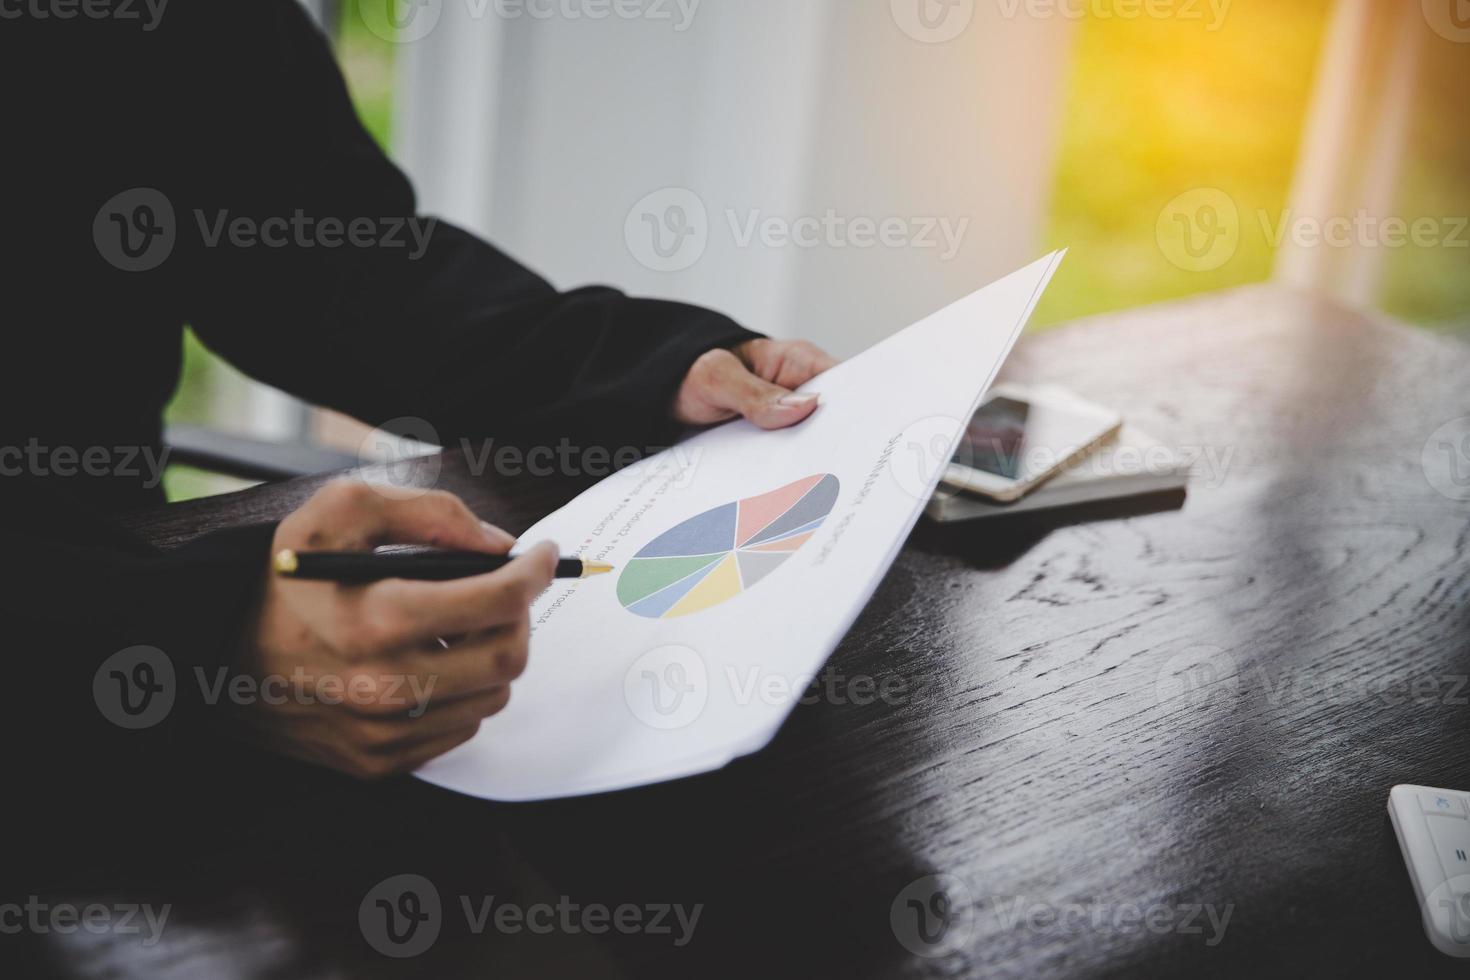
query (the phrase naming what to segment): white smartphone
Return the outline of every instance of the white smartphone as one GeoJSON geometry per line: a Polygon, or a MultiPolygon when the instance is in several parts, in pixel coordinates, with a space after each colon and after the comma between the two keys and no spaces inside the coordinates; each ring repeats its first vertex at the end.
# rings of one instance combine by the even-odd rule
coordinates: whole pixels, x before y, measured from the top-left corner
{"type": "Polygon", "coordinates": [[[971,421],[961,445],[943,477],[943,484],[1001,502],[1014,502],[1103,443],[1117,436],[1123,421],[1119,413],[1090,403],[1059,388],[1000,385],[993,387],[971,421]]]}

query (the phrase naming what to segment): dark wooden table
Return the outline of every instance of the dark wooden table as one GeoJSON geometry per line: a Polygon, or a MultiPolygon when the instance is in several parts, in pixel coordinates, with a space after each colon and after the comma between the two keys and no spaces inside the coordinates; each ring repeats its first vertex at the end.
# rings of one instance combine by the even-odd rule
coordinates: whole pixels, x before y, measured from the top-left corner
{"type": "MultiPolygon", "coordinates": [[[[921,526],[827,669],[837,691],[853,678],[889,679],[890,696],[865,705],[829,696],[798,708],[770,748],[711,776],[596,798],[516,806],[473,801],[408,780],[368,786],[284,764],[236,759],[242,789],[203,829],[172,831],[147,851],[68,871],[56,894],[166,903],[173,909],[160,943],[82,935],[48,937],[45,969],[64,976],[233,977],[763,976],[1464,975],[1465,966],[1431,949],[1384,809],[1390,786],[1402,781],[1470,788],[1470,489],[1425,445],[1438,428],[1470,413],[1470,350],[1460,342],[1335,308],[1308,297],[1265,286],[1088,321],[1026,339],[1008,366],[1010,379],[1056,381],[1112,406],[1175,447],[1204,455],[1188,499],[965,528],[921,526]],[[488,896],[518,907],[701,906],[690,943],[665,934],[555,928],[552,933],[470,928],[461,900],[477,910],[488,896]],[[359,928],[359,904],[381,880],[402,873],[427,878],[442,899],[439,939],[421,956],[397,960],[374,951],[359,928]],[[928,946],[913,908],[937,909],[932,874],[950,903],[950,930],[928,946]]],[[[136,524],[158,542],[175,543],[215,527],[283,516],[319,482],[300,481],[142,514],[136,524]]],[[[448,456],[437,479],[488,518],[520,531],[577,492],[576,480],[471,478],[463,459],[448,456]]]]}

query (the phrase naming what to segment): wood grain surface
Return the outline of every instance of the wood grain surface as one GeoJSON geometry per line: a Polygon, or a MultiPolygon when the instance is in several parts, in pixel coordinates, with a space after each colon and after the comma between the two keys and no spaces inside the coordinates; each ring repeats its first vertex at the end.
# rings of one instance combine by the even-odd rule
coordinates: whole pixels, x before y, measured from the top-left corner
{"type": "MultiPolygon", "coordinates": [[[[371,786],[243,754],[218,761],[236,783],[226,805],[186,809],[145,848],[57,873],[54,895],[168,903],[173,910],[161,942],[149,947],[119,936],[48,936],[41,972],[80,977],[916,976],[985,977],[1464,975],[1465,967],[1430,948],[1385,809],[1390,786],[1403,781],[1470,789],[1470,491],[1427,446],[1435,430],[1470,413],[1470,347],[1268,286],[1078,322],[1022,341],[1006,378],[1066,384],[1200,460],[1188,496],[964,527],[921,525],[827,668],[820,694],[798,708],[770,747],[713,775],[597,798],[512,806],[475,801],[405,780],[371,786]],[[359,924],[359,907],[378,882],[403,873],[430,880],[442,903],[440,936],[423,955],[397,960],[373,950],[359,924]],[[701,909],[691,936],[559,926],[547,934],[474,923],[489,896],[498,904],[701,909]],[[921,931],[948,900],[947,932],[921,931]],[[888,695],[863,704],[867,679],[888,695]]],[[[586,481],[474,475],[461,453],[419,463],[418,480],[458,491],[485,517],[518,532],[572,496],[586,481]]],[[[134,521],[153,540],[172,545],[214,528],[282,517],[315,489],[309,480],[161,509],[134,521]]]]}

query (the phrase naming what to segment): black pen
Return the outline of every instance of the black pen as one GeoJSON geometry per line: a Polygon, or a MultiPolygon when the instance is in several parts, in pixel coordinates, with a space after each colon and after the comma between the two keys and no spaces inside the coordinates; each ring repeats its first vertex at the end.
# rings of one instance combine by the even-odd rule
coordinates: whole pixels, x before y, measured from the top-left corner
{"type": "MultiPolygon", "coordinates": [[[[343,552],[298,552],[288,549],[277,552],[272,563],[278,575],[302,580],[329,581],[345,584],[364,584],[393,578],[420,581],[451,581],[497,571],[515,560],[515,556],[445,551],[343,552]]],[[[565,557],[557,563],[555,579],[580,579],[613,572],[615,566],[565,557]]]]}

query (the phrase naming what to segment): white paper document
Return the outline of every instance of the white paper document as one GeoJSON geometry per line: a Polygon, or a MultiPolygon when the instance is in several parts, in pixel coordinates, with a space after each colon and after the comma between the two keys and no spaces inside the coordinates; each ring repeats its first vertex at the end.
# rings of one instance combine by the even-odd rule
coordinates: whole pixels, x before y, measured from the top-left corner
{"type": "Polygon", "coordinates": [[[476,738],[418,770],[420,779],[489,800],[524,801],[616,790],[714,770],[768,743],[872,595],[928,501],[965,428],[1063,256],[1059,251],[911,326],[814,380],[804,389],[821,393],[821,406],[808,420],[788,430],[767,433],[742,420],[709,431],[608,478],[522,535],[524,543],[554,540],[566,554],[615,564],[616,573],[580,581],[558,581],[533,604],[530,661],[505,710],[484,722],[476,738]]]}

